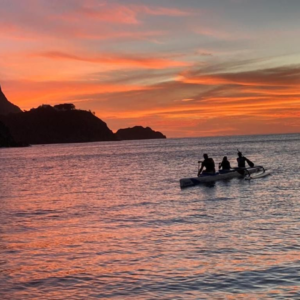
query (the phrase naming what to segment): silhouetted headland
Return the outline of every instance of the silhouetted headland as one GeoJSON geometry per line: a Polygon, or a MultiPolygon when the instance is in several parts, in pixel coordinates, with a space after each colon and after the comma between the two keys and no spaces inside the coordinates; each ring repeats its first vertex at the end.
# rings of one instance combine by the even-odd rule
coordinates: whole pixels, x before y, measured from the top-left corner
{"type": "Polygon", "coordinates": [[[0,148],[5,147],[22,147],[29,146],[29,144],[25,142],[16,142],[10,133],[9,129],[1,122],[0,123],[0,148]]]}
{"type": "Polygon", "coordinates": [[[121,140],[131,140],[150,139],[163,139],[167,137],[160,132],[156,131],[155,131],[148,127],[145,128],[141,126],[137,126],[130,128],[120,129],[116,132],[116,136],[121,140]]]}
{"type": "Polygon", "coordinates": [[[6,97],[2,91],[1,86],[0,87],[0,115],[6,115],[12,113],[18,113],[22,112],[20,108],[17,106],[8,101],[6,97]]]}
{"type": "Polygon", "coordinates": [[[95,116],[92,112],[81,110],[77,110],[73,104],[62,104],[53,107],[49,105],[43,105],[35,109],[25,112],[15,114],[11,114],[1,117],[2,121],[8,126],[12,135],[16,141],[26,141],[31,144],[71,143],[81,142],[112,141],[116,140],[114,133],[107,127],[106,123],[95,116]]]}
{"type": "Polygon", "coordinates": [[[90,111],[76,109],[74,104],[70,103],[60,104],[52,106],[50,105],[42,105],[29,111],[23,111],[18,107],[8,101],[0,87],[0,118],[1,126],[0,147],[23,146],[27,146],[31,144],[76,143],[86,142],[107,141],[166,138],[162,133],[154,131],[148,127],[136,126],[132,128],[121,129],[115,134],[108,128],[107,124],[97,117],[90,111]]]}

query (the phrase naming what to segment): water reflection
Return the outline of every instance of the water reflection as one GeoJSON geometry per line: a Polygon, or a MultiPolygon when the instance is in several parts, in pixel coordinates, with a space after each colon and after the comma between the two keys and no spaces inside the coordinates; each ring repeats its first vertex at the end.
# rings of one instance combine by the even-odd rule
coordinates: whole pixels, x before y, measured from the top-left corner
{"type": "MultiPolygon", "coordinates": [[[[95,299],[99,298],[126,299],[229,299],[298,298],[300,294],[298,228],[300,208],[297,199],[300,179],[288,180],[282,172],[262,181],[248,182],[236,179],[181,190],[178,185],[178,179],[186,175],[181,173],[190,165],[184,163],[197,156],[199,149],[198,140],[171,140],[142,143],[105,143],[85,145],[56,145],[1,152],[0,174],[6,173],[1,185],[0,266],[0,299],[95,299]]],[[[278,140],[275,147],[272,143],[260,153],[252,156],[258,161],[263,160],[265,152],[280,147],[278,140]]],[[[285,141],[283,147],[288,147],[293,152],[300,144],[285,141]]],[[[254,151],[258,144],[252,143],[250,148],[254,151]]],[[[227,142],[221,149],[233,146],[227,142]]],[[[242,142],[238,138],[231,143],[242,142]]]]}

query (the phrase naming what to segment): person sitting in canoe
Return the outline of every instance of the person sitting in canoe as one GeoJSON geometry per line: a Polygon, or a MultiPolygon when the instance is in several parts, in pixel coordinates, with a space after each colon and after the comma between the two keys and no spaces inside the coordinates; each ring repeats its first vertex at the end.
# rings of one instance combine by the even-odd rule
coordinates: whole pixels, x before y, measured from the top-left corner
{"type": "Polygon", "coordinates": [[[207,154],[203,154],[204,159],[205,160],[201,162],[201,167],[198,172],[198,176],[200,176],[201,173],[204,174],[215,174],[215,164],[213,159],[208,157],[208,155],[207,154]],[[205,170],[202,172],[202,171],[205,166],[205,170]]]}
{"type": "Polygon", "coordinates": [[[229,171],[231,168],[230,162],[228,161],[227,156],[224,156],[222,161],[223,162],[219,163],[219,170],[222,169],[222,171],[229,171]]]}
{"type": "Polygon", "coordinates": [[[250,161],[250,160],[243,156],[241,152],[239,150],[238,155],[237,161],[238,165],[238,168],[245,168],[246,166],[245,162],[246,164],[246,161],[249,166],[250,167],[254,167],[254,163],[250,161]]]}

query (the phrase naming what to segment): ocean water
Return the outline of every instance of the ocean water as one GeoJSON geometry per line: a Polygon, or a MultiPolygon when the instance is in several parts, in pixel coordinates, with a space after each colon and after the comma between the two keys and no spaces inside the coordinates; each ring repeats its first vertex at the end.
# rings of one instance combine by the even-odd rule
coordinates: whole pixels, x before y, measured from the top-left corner
{"type": "Polygon", "coordinates": [[[0,299],[123,299],[300,299],[300,188],[299,165],[300,134],[280,135],[225,137],[112,142],[34,146],[28,148],[0,149],[0,299]],[[197,175],[197,162],[205,152],[219,162],[225,154],[235,166],[237,148],[255,163],[273,171],[271,176],[250,181],[235,179],[183,189],[179,188],[179,179],[197,175]]]}

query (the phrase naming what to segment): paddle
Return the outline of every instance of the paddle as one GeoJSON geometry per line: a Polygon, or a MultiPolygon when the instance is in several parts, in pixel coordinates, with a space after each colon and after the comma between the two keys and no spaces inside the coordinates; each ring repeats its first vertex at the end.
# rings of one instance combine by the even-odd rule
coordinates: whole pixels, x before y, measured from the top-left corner
{"type": "Polygon", "coordinates": [[[245,157],[246,161],[251,168],[253,168],[254,167],[254,163],[245,157]]]}
{"type": "Polygon", "coordinates": [[[201,175],[199,173],[200,167],[200,163],[201,165],[202,161],[198,161],[198,169],[197,176],[201,175]]]}
{"type": "MultiPolygon", "coordinates": [[[[241,157],[244,157],[246,161],[249,166],[249,167],[253,168],[254,167],[254,163],[244,156],[241,157]]],[[[240,149],[237,149],[238,153],[242,153],[241,154],[243,153],[238,150],[240,149]]]]}

